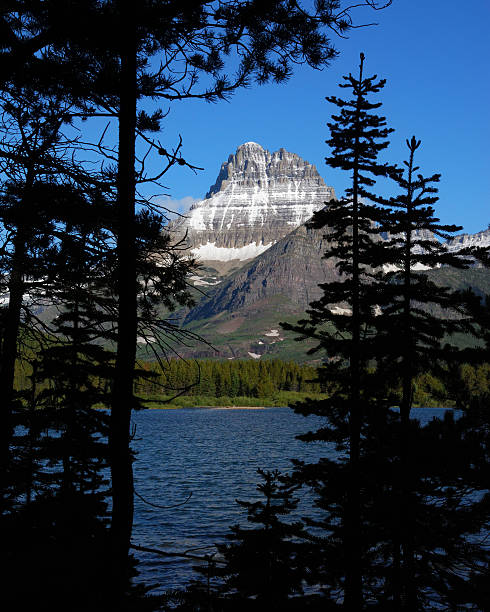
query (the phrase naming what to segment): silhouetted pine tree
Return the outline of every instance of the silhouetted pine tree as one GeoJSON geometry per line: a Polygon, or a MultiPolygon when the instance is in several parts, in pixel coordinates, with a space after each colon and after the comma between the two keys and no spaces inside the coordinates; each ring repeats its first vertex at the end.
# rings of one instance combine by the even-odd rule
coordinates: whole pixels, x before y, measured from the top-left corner
{"type": "Polygon", "coordinates": [[[468,540],[468,533],[477,533],[483,526],[484,517],[475,479],[470,466],[481,463],[477,449],[483,439],[472,449],[464,428],[465,420],[436,422],[422,429],[410,420],[416,375],[429,371],[443,376],[450,364],[459,365],[463,359],[484,357],[482,348],[462,351],[451,345],[457,333],[477,337],[482,334],[474,314],[479,310],[480,299],[469,291],[462,293],[436,284],[422,271],[445,266],[464,269],[470,266],[478,252],[470,249],[456,254],[448,251],[440,239],[449,239],[460,227],[440,224],[434,213],[439,174],[424,178],[415,164],[415,154],[421,143],[413,137],[407,143],[409,151],[405,174],[392,175],[402,192],[390,199],[376,198],[377,202],[391,208],[391,214],[383,220],[382,229],[387,232],[386,259],[390,266],[384,273],[389,282],[380,298],[382,314],[376,319],[380,352],[376,363],[382,376],[393,389],[401,382],[400,426],[394,426],[393,437],[399,440],[398,472],[393,487],[399,489],[393,515],[397,517],[394,525],[396,550],[393,577],[394,604],[397,610],[425,610],[433,592],[447,598],[452,574],[457,575],[457,568],[483,556],[483,551],[468,540]],[[459,449],[457,466],[449,457],[448,441],[454,452],[459,449]],[[444,471],[440,473],[441,459],[446,456],[444,471]]]}
{"type": "MultiPolygon", "coordinates": [[[[307,310],[309,318],[294,326],[283,326],[320,341],[314,350],[325,349],[330,362],[321,369],[322,377],[335,383],[337,389],[327,401],[305,403],[294,408],[302,414],[319,414],[327,417],[329,425],[304,439],[335,441],[339,449],[348,453],[348,463],[328,464],[329,477],[340,487],[332,507],[325,506],[324,510],[336,518],[326,521],[342,542],[342,552],[337,561],[328,559],[335,567],[335,589],[343,590],[344,607],[350,610],[363,608],[363,573],[365,558],[361,519],[361,478],[360,457],[361,431],[372,397],[373,386],[368,366],[374,351],[373,321],[376,315],[376,304],[373,300],[373,286],[381,292],[380,278],[376,271],[384,262],[376,224],[383,213],[381,208],[366,201],[377,176],[389,176],[396,168],[377,162],[378,153],[389,145],[386,139],[392,130],[386,127],[385,119],[374,112],[382,104],[369,102],[369,97],[383,89],[385,81],[364,76],[364,55],[361,54],[359,77],[349,75],[341,86],[352,90],[352,99],[345,100],[332,96],[326,99],[340,108],[340,114],[332,117],[334,122],[328,124],[332,137],[326,142],[332,149],[332,155],[326,159],[328,165],[351,172],[351,183],[345,199],[329,202],[326,207],[314,215],[311,226],[324,229],[332,247],[323,256],[337,259],[336,267],[344,278],[321,286],[325,294],[307,310]],[[334,475],[337,468],[343,473],[334,475]],[[339,534],[339,520],[342,526],[339,534]]],[[[304,478],[309,482],[315,479],[305,466],[304,478]]],[[[320,474],[324,466],[319,465],[320,474]]]]}
{"type": "MultiPolygon", "coordinates": [[[[76,200],[75,190],[64,184],[61,167],[67,168],[66,157],[71,147],[70,141],[62,136],[62,127],[68,121],[66,108],[60,99],[40,96],[28,88],[21,89],[12,87],[0,94],[0,104],[2,111],[2,122],[0,126],[0,166],[3,177],[0,193],[0,221],[4,239],[0,262],[2,274],[2,290],[8,293],[8,304],[5,315],[5,325],[1,340],[0,363],[0,387],[4,396],[0,414],[0,447],[1,479],[9,478],[10,469],[9,444],[13,430],[12,414],[15,396],[14,381],[15,362],[19,354],[19,335],[26,317],[25,297],[28,292],[32,303],[42,291],[40,287],[48,273],[49,263],[48,253],[52,247],[55,224],[55,203],[70,197],[76,200]]],[[[8,496],[8,489],[12,482],[3,481],[0,496],[8,496]]]]}
{"type": "MultiPolygon", "coordinates": [[[[388,200],[364,190],[362,195],[386,210],[362,203],[370,213],[359,243],[363,267],[359,314],[359,387],[351,376],[352,354],[346,349],[354,338],[354,311],[345,310],[353,301],[347,292],[353,284],[353,266],[345,267],[351,275],[343,288],[339,282],[324,286],[325,296],[309,309],[310,319],[291,329],[319,340],[318,348],[326,349],[329,360],[320,371],[320,379],[331,381],[333,392],[327,400],[295,406],[298,413],[325,416],[325,427],[299,437],[305,441],[329,441],[341,455],[337,460],[326,458],[313,465],[296,462],[297,479],[311,486],[317,494],[316,504],[325,514],[305,521],[308,526],[325,531],[326,536],[311,547],[311,575],[331,602],[340,602],[349,609],[424,610],[439,606],[479,606],[484,609],[489,596],[483,585],[488,572],[488,550],[483,533],[488,526],[488,422],[479,410],[469,410],[460,420],[448,415],[423,427],[410,417],[415,377],[430,370],[446,379],[448,368],[458,366],[463,359],[482,359],[482,348],[460,351],[449,343],[457,332],[484,338],[488,307],[470,292],[455,292],[431,282],[419,268],[446,265],[466,268],[477,253],[450,254],[429,232],[446,239],[457,227],[440,225],[433,212],[438,175],[428,178],[416,174],[413,155],[420,144],[413,138],[408,144],[411,154],[406,164],[408,177],[390,167],[389,174],[402,186],[403,194],[388,200]],[[352,422],[347,420],[356,388],[359,394],[356,406],[363,407],[358,417],[357,472],[359,521],[358,546],[363,601],[353,609],[347,598],[345,578],[352,553],[344,544],[352,496],[352,422]],[[396,388],[401,386],[400,413],[390,407],[398,402],[396,388]],[[376,233],[388,231],[388,241],[376,240],[376,233]]],[[[335,202],[332,214],[327,207],[313,218],[334,219],[330,236],[338,240],[326,256],[338,255],[340,268],[346,265],[343,257],[355,244],[354,233],[337,229],[339,204],[335,202]]],[[[350,210],[343,221],[347,231],[355,216],[350,210]]]]}
{"type": "Polygon", "coordinates": [[[252,502],[236,500],[247,512],[247,520],[255,527],[246,529],[237,525],[231,528],[232,533],[226,536],[230,544],[218,545],[218,549],[226,564],[221,573],[225,579],[225,590],[238,603],[253,602],[257,609],[269,610],[273,608],[288,609],[288,597],[303,593],[303,571],[299,538],[304,536],[301,522],[288,523],[281,519],[296,509],[298,502],[293,496],[297,487],[281,477],[278,471],[264,471],[259,469],[258,472],[263,482],[257,485],[257,489],[264,499],[252,502]]]}
{"type": "MultiPolygon", "coordinates": [[[[47,284],[52,280],[48,296],[62,305],[48,335],[39,336],[40,343],[33,347],[37,354],[32,363],[32,388],[23,392],[21,408],[15,413],[18,433],[13,440],[15,453],[29,460],[25,492],[19,486],[10,522],[8,554],[10,560],[9,580],[2,592],[11,605],[28,608],[40,603],[44,609],[61,610],[108,609],[108,586],[105,571],[108,561],[108,482],[102,472],[108,468],[107,434],[108,418],[105,412],[93,409],[108,404],[106,380],[110,380],[112,355],[99,344],[106,335],[101,318],[100,280],[106,278],[102,272],[101,253],[96,247],[99,238],[87,229],[90,205],[72,195],[69,205],[84,207],[87,218],[83,231],[75,221],[65,224],[61,242],[50,253],[47,284]],[[28,581],[29,589],[19,589],[21,581],[28,581]],[[95,287],[98,276],[99,292],[95,287]]],[[[82,210],[78,210],[79,218],[84,216],[82,210]]]]}
{"type": "Polygon", "coordinates": [[[236,611],[305,610],[308,602],[302,597],[305,577],[303,559],[305,534],[302,523],[298,521],[291,522],[283,520],[296,510],[299,500],[293,496],[299,487],[277,471],[264,471],[259,468],[258,473],[262,480],[256,487],[262,498],[255,501],[236,501],[247,513],[247,521],[253,525],[247,529],[238,525],[231,526],[231,533],[226,536],[228,543],[216,545],[219,554],[210,556],[210,566],[195,568],[208,579],[205,583],[197,581],[182,595],[184,602],[177,610],[209,610],[236,611]]]}

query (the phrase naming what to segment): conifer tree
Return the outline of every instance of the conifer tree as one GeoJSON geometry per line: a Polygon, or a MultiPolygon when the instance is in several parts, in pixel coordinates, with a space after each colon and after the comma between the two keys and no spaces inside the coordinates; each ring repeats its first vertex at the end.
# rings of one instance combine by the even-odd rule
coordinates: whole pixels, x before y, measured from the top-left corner
{"type": "MultiPolygon", "coordinates": [[[[4,241],[0,262],[3,275],[3,290],[9,294],[4,333],[1,339],[0,364],[0,385],[4,400],[0,412],[1,432],[0,457],[2,478],[6,478],[9,472],[9,455],[8,448],[13,429],[14,376],[15,364],[18,354],[19,336],[23,323],[26,293],[30,293],[30,299],[33,304],[45,288],[43,281],[48,275],[49,257],[55,231],[55,208],[70,199],[77,201],[76,189],[62,183],[69,180],[66,173],[70,165],[66,160],[72,150],[72,142],[63,135],[63,127],[69,120],[66,107],[58,97],[42,97],[29,88],[12,87],[0,94],[0,104],[2,111],[0,154],[0,166],[3,176],[0,194],[0,222],[4,241]]],[[[7,494],[8,485],[6,481],[1,488],[1,495],[7,494]]],[[[72,174],[77,174],[76,166],[71,165],[72,174]]]]}
{"type": "Polygon", "coordinates": [[[227,536],[229,543],[217,547],[223,556],[226,564],[221,573],[225,576],[225,592],[234,593],[238,600],[253,601],[257,609],[269,610],[273,607],[286,609],[290,595],[302,593],[303,569],[301,565],[301,547],[298,540],[303,534],[301,522],[288,523],[281,519],[296,509],[298,502],[293,496],[297,487],[286,481],[277,470],[272,472],[258,469],[258,473],[263,481],[256,486],[264,500],[250,502],[237,500],[238,504],[247,510],[247,519],[254,527],[247,530],[237,525],[231,528],[232,533],[227,536]]]}
{"type": "Polygon", "coordinates": [[[214,567],[196,567],[200,574],[207,575],[207,585],[198,580],[185,592],[183,605],[176,609],[184,611],[189,610],[244,611],[252,609],[257,611],[282,610],[303,610],[305,602],[303,598],[304,577],[303,554],[305,533],[301,522],[284,520],[297,508],[299,500],[293,496],[299,487],[277,470],[270,471],[258,470],[261,481],[256,487],[261,497],[253,501],[236,500],[239,505],[247,511],[247,521],[252,524],[248,529],[237,525],[231,526],[231,533],[227,534],[227,543],[216,545],[219,553],[214,567]],[[210,577],[217,583],[211,589],[210,577]]]}
{"type": "Polygon", "coordinates": [[[376,223],[382,216],[381,208],[366,201],[377,177],[390,175],[395,171],[395,167],[377,162],[378,153],[388,146],[387,136],[393,131],[386,127],[385,118],[374,113],[382,104],[371,102],[369,98],[383,88],[386,81],[364,76],[364,54],[360,55],[359,77],[348,75],[341,87],[352,89],[352,99],[346,100],[331,96],[326,99],[340,108],[340,114],[332,117],[334,122],[328,124],[332,136],[326,142],[332,149],[332,155],[326,159],[328,165],[351,172],[351,185],[346,192],[346,198],[339,201],[330,201],[326,207],[314,215],[311,226],[324,229],[332,246],[323,256],[337,259],[336,266],[343,277],[338,281],[321,285],[324,295],[307,310],[309,318],[299,322],[298,326],[284,325],[285,329],[292,329],[319,341],[315,350],[325,349],[330,362],[322,368],[322,376],[335,382],[338,390],[326,401],[306,403],[295,408],[301,413],[326,415],[332,429],[323,429],[307,439],[335,440],[341,450],[348,450],[349,461],[345,466],[346,489],[344,493],[338,492],[342,499],[342,539],[345,557],[344,607],[349,610],[362,609],[363,603],[362,571],[364,554],[362,548],[360,458],[361,428],[367,413],[372,387],[368,365],[373,355],[375,304],[372,300],[373,284],[379,284],[376,269],[383,265],[382,253],[378,247],[379,239],[376,223]]]}
{"type": "MultiPolygon", "coordinates": [[[[468,484],[456,484],[461,472],[438,474],[436,459],[424,457],[425,466],[419,465],[421,458],[416,449],[420,449],[431,432],[434,436],[432,451],[440,456],[446,453],[443,438],[451,435],[448,421],[421,430],[412,423],[410,417],[414,393],[414,380],[419,373],[430,372],[444,376],[445,369],[461,363],[462,358],[483,358],[483,347],[462,351],[454,344],[454,335],[458,333],[477,338],[481,333],[475,314],[479,309],[480,299],[469,291],[463,293],[438,285],[422,271],[447,266],[463,270],[473,264],[474,258],[483,255],[479,250],[469,249],[452,254],[439,239],[448,239],[462,227],[442,225],[434,215],[433,205],[437,202],[437,189],[434,185],[441,177],[437,174],[424,178],[415,162],[415,154],[421,143],[413,137],[406,141],[410,158],[404,162],[407,171],[392,175],[401,190],[400,194],[388,199],[378,197],[375,201],[390,208],[380,227],[386,232],[386,260],[390,266],[383,273],[389,281],[380,300],[382,313],[376,320],[378,345],[377,367],[392,389],[401,381],[400,428],[394,436],[399,437],[399,472],[392,486],[399,489],[398,506],[393,512],[397,519],[395,543],[400,566],[394,568],[394,590],[398,595],[395,609],[410,610],[425,609],[424,600],[430,581],[422,567],[419,547],[428,545],[417,531],[417,515],[431,516],[430,495],[442,502],[439,506],[439,521],[450,515],[456,517],[461,508],[438,491],[442,481],[447,477],[447,487],[459,488],[461,497],[468,484]],[[428,487],[430,481],[434,490],[427,496],[428,487]]],[[[467,519],[464,529],[477,532],[481,526],[478,506],[465,500],[467,519]]],[[[470,462],[471,449],[465,447],[464,419],[452,426],[460,429],[461,463],[470,462]]],[[[465,535],[455,529],[441,538],[440,545],[453,538],[453,550],[464,545],[465,535]]],[[[440,573],[449,572],[456,559],[448,554],[440,563],[440,573]]],[[[477,548],[468,545],[467,551],[478,555],[477,548]]],[[[433,539],[438,527],[433,524],[433,539]]],[[[460,550],[460,562],[464,556],[460,550]]]]}
{"type": "MultiPolygon", "coordinates": [[[[402,195],[386,199],[368,191],[373,179],[355,184],[355,165],[341,155],[352,137],[355,143],[363,132],[348,123],[346,111],[339,116],[346,133],[339,129],[328,144],[337,145],[332,162],[353,172],[352,202],[334,202],[315,215],[312,223],[318,227],[329,226],[328,238],[335,239],[326,257],[336,257],[346,282],[323,285],[324,297],[309,308],[309,318],[291,329],[318,340],[318,348],[327,351],[327,360],[319,372],[322,382],[331,381],[331,397],[321,402],[309,401],[295,407],[299,413],[324,416],[327,424],[319,430],[299,437],[306,441],[328,441],[342,454],[335,460],[326,457],[313,466],[296,461],[296,477],[314,489],[323,517],[306,520],[308,526],[326,531],[326,537],[311,548],[317,581],[331,601],[341,601],[345,609],[425,610],[434,605],[481,605],[486,597],[482,590],[489,552],[478,536],[488,519],[488,500],[482,478],[489,438],[476,412],[455,421],[450,414],[423,427],[410,417],[416,375],[430,371],[444,377],[449,364],[482,357],[482,348],[460,351],[450,343],[455,333],[484,337],[485,306],[470,292],[454,292],[431,281],[420,269],[449,265],[465,270],[476,255],[485,260],[484,254],[466,251],[455,257],[431,233],[447,239],[458,227],[441,225],[434,216],[435,186],[440,176],[415,176],[414,154],[420,143],[413,138],[408,144],[410,152],[406,174],[387,164],[373,170],[374,175],[392,177],[402,188],[402,195]],[[352,572],[353,550],[344,526],[354,524],[357,518],[357,559],[352,572]],[[400,384],[400,413],[391,407],[398,402],[395,391],[400,384]],[[354,192],[373,203],[354,202],[354,192]],[[354,455],[357,491],[352,491],[354,455]],[[356,236],[353,226],[357,218],[363,221],[356,236]],[[387,240],[380,240],[379,233],[387,231],[387,240]]],[[[379,126],[378,117],[367,130],[368,147],[379,126]]]]}
{"type": "MultiPolygon", "coordinates": [[[[36,334],[32,324],[23,334],[23,340],[29,337],[35,357],[29,360],[32,366],[31,387],[20,394],[14,422],[17,428],[11,444],[17,458],[22,458],[27,467],[25,478],[16,483],[11,512],[2,521],[9,534],[5,548],[10,560],[8,584],[2,591],[6,601],[13,605],[29,608],[39,601],[51,609],[104,608],[107,604],[107,591],[103,571],[107,561],[107,481],[102,475],[107,468],[107,415],[93,408],[107,403],[104,379],[109,379],[111,354],[98,343],[105,336],[100,309],[104,303],[101,294],[101,280],[106,283],[106,274],[102,273],[104,244],[97,227],[90,227],[94,203],[73,186],[66,185],[61,199],[62,190],[51,190],[44,194],[54,196],[49,209],[42,212],[51,220],[50,229],[58,238],[57,243],[41,249],[44,275],[41,285],[28,296],[36,302],[37,293],[49,298],[52,309],[57,303],[61,309],[51,326],[45,325],[36,334]],[[20,589],[22,581],[29,581],[29,589],[20,589]],[[32,561],[21,571],[27,557],[32,561]]],[[[31,240],[28,249],[33,250],[35,245],[31,240]]],[[[23,273],[33,274],[31,266],[23,273]]]]}

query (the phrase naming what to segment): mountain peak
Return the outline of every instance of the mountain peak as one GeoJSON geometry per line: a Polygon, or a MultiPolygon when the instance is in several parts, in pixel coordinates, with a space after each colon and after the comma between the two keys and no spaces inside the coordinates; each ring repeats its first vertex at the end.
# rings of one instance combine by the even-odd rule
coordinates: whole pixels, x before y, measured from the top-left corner
{"type": "Polygon", "coordinates": [[[334,189],[326,185],[315,166],[304,160],[299,156],[282,148],[272,153],[257,143],[251,141],[243,144],[222,164],[216,181],[203,199],[193,205],[186,218],[173,225],[176,229],[187,230],[190,245],[194,254],[205,260],[247,260],[264,251],[288,233],[306,221],[328,201],[334,197],[334,189]]]}
{"type": "Polygon", "coordinates": [[[234,154],[230,154],[227,161],[222,164],[215,184],[211,186],[204,199],[208,199],[221,191],[229,190],[231,184],[240,185],[246,188],[256,185],[260,190],[266,190],[272,187],[277,180],[301,181],[311,179],[324,185],[323,180],[318,173],[316,167],[295,154],[281,148],[277,151],[272,153],[256,142],[250,141],[239,146],[234,154]]]}
{"type": "Polygon", "coordinates": [[[252,141],[249,141],[244,143],[237,148],[237,151],[241,149],[252,149],[256,148],[257,149],[264,150],[262,146],[256,142],[252,141]]]}

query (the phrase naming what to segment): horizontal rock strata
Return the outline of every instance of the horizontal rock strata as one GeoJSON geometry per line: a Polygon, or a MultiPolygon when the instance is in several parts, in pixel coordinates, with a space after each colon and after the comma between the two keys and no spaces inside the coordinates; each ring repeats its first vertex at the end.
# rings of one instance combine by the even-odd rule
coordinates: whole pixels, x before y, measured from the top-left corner
{"type": "Polygon", "coordinates": [[[212,186],[204,199],[194,204],[185,218],[172,223],[168,229],[182,235],[187,232],[187,241],[194,255],[204,261],[212,260],[225,261],[233,259],[248,260],[262,253],[287,234],[310,218],[314,212],[335,196],[333,188],[326,185],[315,166],[284,149],[271,153],[257,143],[249,142],[240,146],[234,155],[230,155],[228,161],[222,164],[216,183],[212,186]]]}

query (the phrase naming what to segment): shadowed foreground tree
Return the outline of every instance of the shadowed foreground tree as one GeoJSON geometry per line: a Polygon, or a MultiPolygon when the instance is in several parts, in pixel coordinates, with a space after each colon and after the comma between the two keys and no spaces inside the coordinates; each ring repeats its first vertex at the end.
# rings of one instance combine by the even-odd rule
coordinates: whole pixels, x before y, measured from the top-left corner
{"type": "MultiPolygon", "coordinates": [[[[479,478],[483,457],[477,449],[485,442],[483,436],[475,446],[476,438],[465,430],[467,415],[455,423],[449,419],[422,429],[409,419],[413,402],[415,377],[429,371],[445,379],[448,368],[458,367],[463,360],[480,361],[486,357],[481,338],[480,298],[470,292],[457,292],[431,281],[423,271],[445,266],[464,270],[474,265],[475,257],[485,258],[482,249],[467,249],[454,254],[439,239],[450,239],[461,227],[441,224],[434,214],[439,174],[424,178],[415,163],[415,154],[421,143],[413,136],[407,143],[410,158],[404,162],[407,171],[392,176],[402,191],[391,199],[377,198],[377,202],[392,210],[380,227],[386,232],[389,267],[385,275],[389,282],[382,295],[383,313],[376,320],[379,342],[378,370],[393,389],[401,385],[399,430],[393,434],[399,441],[398,473],[393,487],[399,484],[398,501],[393,513],[398,521],[395,531],[396,558],[393,587],[397,609],[408,610],[426,609],[432,588],[439,592],[439,596],[451,597],[452,574],[457,575],[457,567],[472,567],[476,572],[485,554],[474,538],[469,542],[467,533],[477,534],[484,525],[485,517],[480,500],[486,486],[479,478]],[[473,339],[475,348],[462,351],[452,345],[456,333],[473,339]],[[448,456],[447,440],[451,440],[452,451],[460,458],[457,466],[448,456]],[[446,455],[445,470],[440,472],[440,460],[446,455]],[[438,554],[445,548],[451,547],[451,553],[438,554]],[[438,575],[439,587],[433,587],[438,575]],[[425,515],[423,530],[420,518],[425,515]],[[440,524],[445,524],[444,532],[440,531],[440,524]]],[[[470,576],[468,571],[458,579],[463,582],[470,576]]]]}
{"type": "MultiPolygon", "coordinates": [[[[29,89],[12,88],[0,94],[1,121],[0,164],[3,180],[0,192],[0,224],[3,243],[0,258],[0,265],[3,276],[2,289],[8,293],[5,326],[1,339],[0,364],[0,383],[3,399],[0,415],[1,429],[0,446],[1,478],[9,478],[9,444],[13,429],[12,416],[14,397],[14,372],[18,351],[20,331],[24,325],[27,293],[31,304],[46,290],[45,280],[49,273],[50,257],[53,245],[57,212],[69,201],[79,202],[76,186],[68,175],[77,173],[76,167],[68,161],[73,150],[73,142],[63,136],[63,127],[69,120],[68,110],[59,98],[42,97],[29,89]]],[[[10,484],[5,480],[0,494],[7,497],[10,484]]]]}
{"type": "Polygon", "coordinates": [[[252,527],[244,528],[239,525],[231,526],[231,533],[226,535],[227,543],[216,545],[219,554],[210,555],[208,566],[194,568],[207,577],[206,583],[196,581],[185,593],[176,595],[183,602],[176,608],[180,611],[193,610],[238,611],[303,610],[308,609],[315,597],[305,599],[303,595],[304,579],[304,561],[303,557],[305,533],[301,522],[284,520],[297,508],[299,500],[293,496],[299,487],[277,471],[264,471],[259,468],[258,473],[262,480],[256,487],[262,498],[252,501],[236,500],[239,505],[247,511],[247,519],[252,527]]]}
{"type": "Polygon", "coordinates": [[[93,227],[88,227],[94,202],[73,185],[37,184],[32,207],[26,207],[18,214],[37,216],[46,220],[46,226],[36,224],[49,239],[39,243],[30,239],[22,273],[28,305],[17,343],[25,346],[17,355],[23,367],[31,367],[30,387],[14,394],[16,401],[13,417],[13,435],[10,441],[13,457],[9,467],[15,479],[12,486],[9,513],[2,516],[3,548],[9,570],[3,573],[2,601],[9,607],[61,610],[104,609],[107,605],[107,591],[103,574],[107,561],[107,482],[102,475],[107,466],[107,415],[93,408],[103,404],[104,378],[108,379],[110,355],[99,345],[92,343],[101,336],[95,333],[97,302],[93,289],[94,262],[99,265],[100,251],[94,248],[97,238],[93,227]],[[51,326],[41,324],[33,313],[40,297],[51,305],[64,304],[51,326]],[[82,230],[74,219],[65,221],[72,208],[84,221],[82,230]]]}
{"type": "Polygon", "coordinates": [[[247,609],[252,603],[257,610],[269,610],[274,607],[289,609],[290,598],[303,593],[303,573],[300,538],[304,537],[303,527],[300,522],[286,522],[282,519],[296,509],[299,500],[292,497],[298,487],[289,482],[276,471],[265,471],[258,469],[262,482],[256,487],[264,500],[250,502],[236,500],[248,512],[247,520],[255,527],[247,529],[236,525],[231,528],[232,533],[227,535],[228,544],[218,545],[218,550],[224,559],[225,567],[218,572],[225,579],[224,588],[225,598],[229,598],[232,605],[228,608],[247,609]]]}
{"type": "MultiPolygon", "coordinates": [[[[332,137],[326,142],[332,147],[332,155],[326,159],[328,165],[351,172],[351,185],[344,200],[332,201],[314,216],[310,226],[324,229],[332,247],[324,254],[324,258],[334,258],[342,279],[320,286],[325,293],[321,299],[312,303],[307,311],[309,318],[299,322],[297,326],[283,324],[284,328],[300,332],[303,338],[315,338],[319,343],[313,351],[325,349],[331,361],[321,369],[323,381],[336,383],[336,390],[328,400],[305,403],[296,407],[299,413],[325,415],[331,424],[306,439],[334,441],[343,453],[348,452],[348,463],[330,462],[328,470],[340,470],[342,475],[332,473],[329,478],[336,481],[340,487],[329,527],[342,544],[342,552],[336,551],[330,561],[335,568],[338,583],[331,595],[337,599],[339,590],[343,592],[344,607],[349,610],[363,608],[363,574],[366,564],[361,521],[361,474],[360,461],[361,429],[373,399],[371,376],[368,366],[374,349],[373,321],[377,313],[372,298],[374,284],[378,292],[382,290],[381,282],[375,270],[383,265],[383,250],[379,248],[379,232],[375,224],[381,218],[382,209],[366,201],[370,194],[368,190],[375,184],[375,177],[390,175],[395,167],[377,162],[378,153],[388,146],[387,137],[392,130],[387,128],[385,119],[374,112],[382,104],[369,102],[369,98],[383,88],[386,81],[364,76],[364,54],[360,55],[359,77],[347,76],[341,86],[352,90],[352,99],[345,100],[332,96],[326,99],[340,108],[340,114],[333,116],[334,123],[328,123],[332,137]]],[[[312,475],[305,472],[305,477],[310,483],[312,475]]]]}

